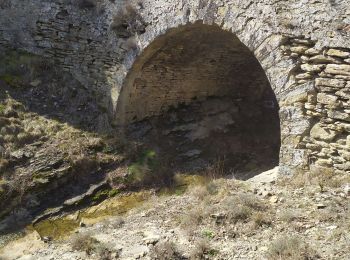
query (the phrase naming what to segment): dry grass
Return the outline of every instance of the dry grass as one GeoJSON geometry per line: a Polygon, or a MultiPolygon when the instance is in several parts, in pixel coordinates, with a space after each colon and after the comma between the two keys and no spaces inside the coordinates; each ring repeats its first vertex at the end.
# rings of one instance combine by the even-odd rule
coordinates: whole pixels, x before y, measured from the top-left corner
{"type": "Polygon", "coordinates": [[[196,241],[195,246],[192,250],[190,254],[190,259],[197,260],[208,259],[208,257],[212,257],[217,254],[217,251],[211,248],[210,244],[208,239],[200,239],[196,241]]]}
{"type": "Polygon", "coordinates": [[[111,249],[112,248],[104,243],[102,243],[93,237],[89,234],[78,234],[72,238],[71,245],[73,250],[82,251],[86,253],[87,255],[91,255],[93,254],[99,257],[98,258],[98,259],[103,260],[107,260],[116,259],[118,255],[118,253],[111,249]]]}
{"type": "Polygon", "coordinates": [[[272,222],[271,218],[268,214],[261,212],[254,212],[252,215],[253,226],[255,230],[256,229],[260,227],[266,226],[270,226],[272,222]]]}
{"type": "Polygon", "coordinates": [[[72,248],[73,250],[82,251],[86,252],[89,256],[90,255],[94,252],[95,247],[98,242],[98,240],[94,238],[91,235],[87,234],[79,235],[81,234],[74,236],[71,242],[72,248]]]}
{"type": "Polygon", "coordinates": [[[205,175],[208,179],[213,180],[224,177],[225,175],[225,158],[218,158],[215,162],[207,167],[204,172],[204,177],[205,175]]]}
{"type": "Polygon", "coordinates": [[[88,172],[92,172],[97,170],[99,166],[99,162],[97,158],[93,156],[86,155],[83,153],[76,155],[70,155],[69,157],[71,165],[75,174],[84,174],[88,172]]]}
{"type": "Polygon", "coordinates": [[[350,176],[348,175],[335,174],[334,169],[319,166],[315,166],[311,167],[310,171],[300,171],[296,173],[292,176],[285,176],[278,179],[277,183],[278,185],[293,188],[301,188],[313,186],[317,186],[322,193],[329,188],[339,188],[345,183],[350,181],[350,176]]]}
{"type": "Polygon", "coordinates": [[[182,259],[182,255],[177,248],[174,242],[165,241],[163,242],[157,243],[154,248],[153,247],[150,256],[151,254],[151,259],[164,260],[171,260],[182,259]]]}
{"type": "Polygon", "coordinates": [[[319,259],[319,255],[298,237],[286,235],[278,238],[274,241],[273,241],[269,247],[268,254],[268,258],[272,260],[303,260],[307,259],[310,260],[315,259],[319,259]]]}
{"type": "Polygon", "coordinates": [[[290,223],[296,220],[301,217],[301,214],[299,210],[291,209],[283,209],[279,214],[279,216],[280,220],[286,223],[290,223]]]}
{"type": "Polygon", "coordinates": [[[210,195],[206,187],[202,185],[197,185],[193,186],[190,186],[190,195],[196,198],[200,201],[201,201],[205,198],[210,195]]]}
{"type": "Polygon", "coordinates": [[[195,235],[200,225],[210,224],[214,219],[216,225],[224,225],[228,226],[232,225],[242,227],[241,231],[252,231],[263,226],[268,226],[272,224],[272,220],[271,213],[268,206],[261,200],[254,195],[249,193],[240,192],[237,194],[224,194],[216,193],[216,195],[210,195],[210,194],[205,186],[195,186],[191,192],[192,196],[196,196],[201,203],[190,210],[181,217],[181,227],[186,231],[189,236],[195,235]]]}
{"type": "Polygon", "coordinates": [[[195,232],[197,229],[198,225],[200,225],[205,217],[208,215],[209,215],[208,209],[203,208],[198,206],[189,211],[188,213],[183,215],[181,221],[181,227],[186,231],[189,236],[192,236],[195,232]]]}

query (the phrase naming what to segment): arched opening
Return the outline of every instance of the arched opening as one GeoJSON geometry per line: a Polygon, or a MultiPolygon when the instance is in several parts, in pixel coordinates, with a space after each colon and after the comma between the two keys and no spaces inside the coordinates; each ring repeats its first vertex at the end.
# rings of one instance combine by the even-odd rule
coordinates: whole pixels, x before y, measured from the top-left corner
{"type": "Polygon", "coordinates": [[[234,35],[215,25],[207,25],[196,23],[171,30],[151,43],[136,60],[127,77],[118,104],[118,120],[127,126],[129,136],[142,141],[160,154],[167,155],[169,164],[173,169],[190,171],[207,167],[219,160],[227,173],[234,173],[236,177],[244,179],[260,171],[272,168],[278,164],[280,143],[280,125],[276,98],[263,69],[251,51],[234,35]]]}

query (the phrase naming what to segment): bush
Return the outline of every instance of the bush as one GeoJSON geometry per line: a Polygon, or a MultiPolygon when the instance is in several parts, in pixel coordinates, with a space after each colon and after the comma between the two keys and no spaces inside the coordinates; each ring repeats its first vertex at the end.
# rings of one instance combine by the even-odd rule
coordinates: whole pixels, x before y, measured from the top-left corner
{"type": "Polygon", "coordinates": [[[199,239],[195,244],[195,246],[190,255],[190,259],[196,260],[207,259],[205,255],[214,256],[218,253],[217,250],[211,248],[209,243],[208,239],[199,239]]]}
{"type": "Polygon", "coordinates": [[[152,249],[151,254],[151,259],[164,260],[173,260],[182,259],[182,255],[178,252],[178,250],[176,246],[173,242],[165,241],[166,242],[161,242],[156,244],[154,248],[152,249]]]}
{"type": "Polygon", "coordinates": [[[86,252],[87,256],[88,255],[96,254],[100,260],[107,260],[114,259],[118,257],[118,253],[114,251],[107,245],[103,243],[102,243],[93,237],[89,234],[79,234],[72,238],[71,245],[73,250],[81,251],[86,252]]]}
{"type": "Polygon", "coordinates": [[[87,234],[83,234],[85,235],[78,235],[74,237],[71,243],[72,247],[73,250],[82,251],[86,252],[90,256],[93,252],[97,243],[98,243],[98,240],[94,238],[87,234]]]}
{"type": "Polygon", "coordinates": [[[292,236],[284,236],[276,239],[270,246],[268,251],[268,255],[269,259],[274,260],[278,260],[282,259],[287,260],[303,260],[307,259],[310,260],[315,259],[319,259],[318,254],[307,245],[302,242],[300,238],[292,236]]]}
{"type": "Polygon", "coordinates": [[[280,214],[280,220],[287,223],[291,223],[292,222],[300,217],[300,212],[295,210],[287,209],[285,210],[283,210],[280,214]]]}

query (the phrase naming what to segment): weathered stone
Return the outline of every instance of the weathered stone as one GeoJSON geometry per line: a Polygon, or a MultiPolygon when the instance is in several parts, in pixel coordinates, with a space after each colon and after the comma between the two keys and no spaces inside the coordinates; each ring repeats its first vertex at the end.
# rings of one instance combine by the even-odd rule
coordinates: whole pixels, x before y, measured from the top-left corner
{"type": "Polygon", "coordinates": [[[324,141],[330,141],[334,139],[337,134],[335,131],[327,129],[321,126],[322,125],[318,123],[313,126],[310,131],[310,135],[312,138],[324,141]]]}
{"type": "Polygon", "coordinates": [[[294,46],[296,47],[291,47],[290,49],[291,51],[299,54],[303,54],[308,48],[307,46],[294,46]]]}
{"type": "Polygon", "coordinates": [[[316,55],[320,53],[320,51],[316,49],[312,48],[310,48],[306,50],[305,53],[307,55],[316,55]]]}
{"type": "Polygon", "coordinates": [[[333,110],[329,110],[331,111],[327,111],[329,112],[327,113],[330,118],[332,118],[346,121],[350,122],[350,114],[341,112],[339,111],[333,110]]]}
{"type": "Polygon", "coordinates": [[[333,163],[332,159],[318,159],[315,163],[315,165],[323,167],[332,167],[333,163]]]}
{"type": "Polygon", "coordinates": [[[316,65],[306,64],[302,64],[301,67],[302,70],[308,72],[319,72],[326,67],[324,66],[326,65],[316,65]]]}
{"type": "Polygon", "coordinates": [[[327,55],[334,56],[342,58],[349,58],[350,56],[350,52],[340,50],[336,49],[330,49],[327,51],[327,55]]]}
{"type": "Polygon", "coordinates": [[[341,75],[350,76],[350,65],[342,65],[334,64],[330,64],[326,66],[325,72],[331,74],[337,74],[341,75]]]}
{"type": "Polygon", "coordinates": [[[340,97],[344,99],[350,99],[350,90],[339,90],[341,91],[337,91],[335,94],[340,97]]]}
{"type": "Polygon", "coordinates": [[[323,93],[319,93],[318,95],[317,93],[317,101],[320,103],[324,104],[335,105],[337,103],[338,97],[336,96],[331,95],[323,93]]]}
{"type": "Polygon", "coordinates": [[[294,77],[297,79],[308,79],[312,78],[312,75],[311,74],[307,72],[308,73],[305,73],[299,74],[294,77]]]}
{"type": "Polygon", "coordinates": [[[323,78],[316,78],[315,83],[316,86],[327,86],[337,88],[343,88],[345,86],[345,82],[346,81],[337,79],[323,78]]]}
{"type": "Polygon", "coordinates": [[[341,62],[336,59],[331,57],[327,57],[323,55],[316,55],[318,56],[311,57],[309,60],[309,62],[314,63],[339,63],[341,62]]]}
{"type": "Polygon", "coordinates": [[[284,102],[286,105],[290,105],[295,103],[298,102],[306,102],[308,97],[307,92],[302,92],[304,93],[296,93],[293,95],[291,95],[287,97],[286,98],[284,102]]]}

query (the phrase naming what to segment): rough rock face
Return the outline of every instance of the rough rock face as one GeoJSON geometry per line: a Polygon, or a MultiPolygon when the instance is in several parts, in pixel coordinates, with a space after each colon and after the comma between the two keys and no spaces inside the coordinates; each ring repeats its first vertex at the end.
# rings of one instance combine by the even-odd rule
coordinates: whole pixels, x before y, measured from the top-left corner
{"type": "MultiPolygon", "coordinates": [[[[248,73],[237,73],[234,80],[240,77],[242,81],[225,80],[225,67],[234,67],[235,62],[228,62],[218,54],[217,46],[204,48],[202,67],[197,63],[198,71],[191,70],[187,75],[203,78],[200,72],[206,72],[207,82],[219,75],[207,92],[198,94],[201,84],[191,93],[188,85],[182,83],[188,79],[176,69],[171,77],[165,73],[164,86],[175,86],[171,79],[178,79],[176,91],[159,91],[160,95],[168,92],[169,98],[164,99],[149,88],[154,83],[143,84],[145,92],[153,94],[140,96],[140,92],[135,92],[134,84],[142,82],[144,73],[152,73],[147,65],[158,59],[164,66],[152,69],[158,72],[167,68],[167,50],[172,50],[172,29],[183,28],[191,33],[191,24],[198,22],[211,25],[216,25],[237,39],[237,48],[230,44],[231,52],[237,51],[237,60],[244,58],[248,51],[239,51],[246,48],[259,62],[264,71],[279,104],[281,130],[280,173],[290,173],[313,166],[332,167],[337,171],[349,172],[350,92],[350,4],[349,0],[335,1],[324,0],[310,1],[291,0],[282,2],[271,0],[248,1],[244,0],[200,0],[196,1],[170,0],[146,0],[139,4],[127,15],[121,11],[124,4],[120,2],[106,1],[66,1],[62,0],[48,1],[37,0],[27,1],[0,1],[0,44],[25,49],[52,59],[86,85],[95,90],[100,102],[108,112],[111,122],[119,125],[130,123],[126,112],[133,111],[139,104],[138,99],[145,103],[152,103],[157,97],[161,101],[155,110],[141,104],[141,112],[137,114],[136,121],[166,111],[169,106],[198,97],[226,95],[227,87],[218,88],[220,84],[237,85],[247,81],[248,73]],[[210,66],[211,56],[217,62],[219,66],[210,66]],[[212,69],[220,67],[222,74],[212,69]]],[[[182,41],[176,45],[174,56],[181,56],[181,46],[194,40],[182,33],[182,41]]],[[[223,50],[223,55],[228,55],[228,50],[223,50]]]]}

